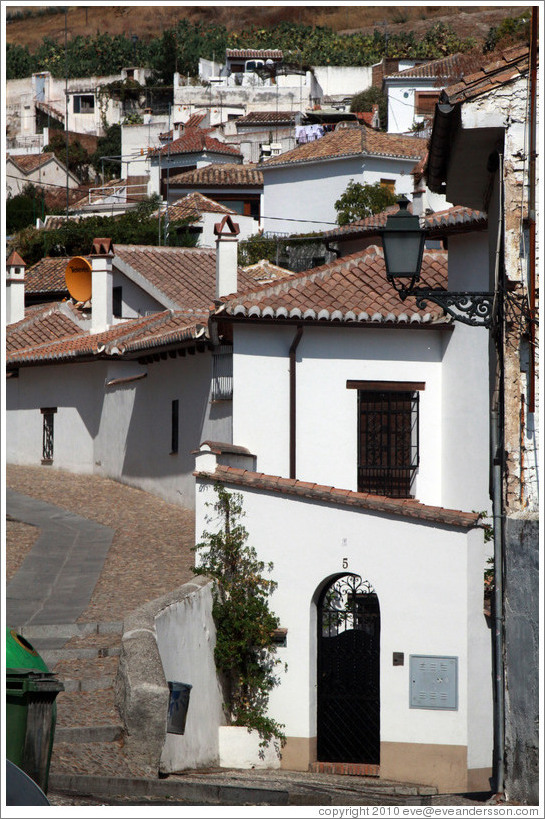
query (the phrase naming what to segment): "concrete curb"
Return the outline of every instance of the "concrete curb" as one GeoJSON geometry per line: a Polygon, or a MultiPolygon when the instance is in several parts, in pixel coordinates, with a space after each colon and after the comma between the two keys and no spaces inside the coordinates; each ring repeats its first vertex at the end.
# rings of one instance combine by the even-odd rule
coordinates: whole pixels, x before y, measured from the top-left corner
{"type": "Polygon", "coordinates": [[[107,647],[105,648],[79,648],[67,649],[63,648],[59,649],[41,649],[40,653],[44,661],[47,665],[52,666],[63,660],[80,659],[94,659],[115,656],[119,656],[121,651],[121,647],[107,647]]]}

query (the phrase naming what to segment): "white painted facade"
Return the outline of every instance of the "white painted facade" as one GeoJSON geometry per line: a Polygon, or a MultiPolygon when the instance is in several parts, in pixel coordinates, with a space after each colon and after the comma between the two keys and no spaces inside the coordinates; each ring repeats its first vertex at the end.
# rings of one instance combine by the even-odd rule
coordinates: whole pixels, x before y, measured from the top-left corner
{"type": "Polygon", "coordinates": [[[439,92],[440,88],[436,84],[436,78],[430,77],[417,77],[395,78],[391,77],[384,80],[384,87],[388,97],[388,108],[387,127],[388,133],[408,134],[416,124],[424,121],[427,117],[416,113],[416,92],[425,91],[439,92]]]}
{"type": "Polygon", "coordinates": [[[6,190],[7,196],[15,196],[21,193],[27,184],[38,186],[64,187],[68,184],[69,189],[75,189],[80,183],[77,177],[71,172],[66,172],[66,167],[53,156],[52,158],[38,167],[28,172],[24,172],[10,156],[7,160],[5,166],[6,190]]]}
{"type": "Polygon", "coordinates": [[[262,221],[265,231],[284,233],[298,233],[332,229],[336,224],[337,213],[333,204],[343,193],[351,180],[364,184],[374,184],[384,179],[395,180],[395,193],[409,195],[414,187],[411,172],[416,160],[360,156],[328,159],[311,162],[297,162],[284,165],[269,165],[265,162],[260,165],[264,181],[262,221]]]}
{"type": "MultiPolygon", "coordinates": [[[[392,746],[406,747],[406,753],[417,759],[424,746],[461,746],[467,749],[467,769],[482,769],[491,767],[492,741],[490,662],[490,637],[482,610],[482,569],[484,554],[482,531],[463,531],[288,497],[280,494],[242,489],[246,528],[261,560],[274,562],[272,576],[279,585],[271,600],[271,609],[279,616],[281,626],[288,629],[286,646],[278,649],[279,660],[287,664],[287,672],[280,672],[281,684],[271,693],[269,714],[283,724],[289,740],[312,740],[316,735],[316,684],[317,598],[326,581],[349,570],[370,582],[378,595],[381,619],[380,676],[381,720],[381,776],[396,778],[396,770],[388,760],[392,746]],[[435,711],[409,707],[409,658],[411,654],[458,657],[458,708],[452,711],[435,711]],[[405,664],[401,667],[392,666],[392,652],[404,652],[405,664]]],[[[198,478],[197,534],[205,528],[205,500],[213,500],[212,485],[198,478]]],[[[451,768],[441,786],[448,790],[464,790],[467,785],[467,770],[451,768]]],[[[413,781],[437,785],[437,772],[432,766],[413,772],[413,781]]],[[[302,755],[300,763],[305,770],[310,760],[302,755]]]]}
{"type": "Polygon", "coordinates": [[[367,89],[372,85],[372,66],[313,66],[313,72],[317,82],[322,90],[323,96],[328,97],[344,97],[351,96],[367,89]]]}

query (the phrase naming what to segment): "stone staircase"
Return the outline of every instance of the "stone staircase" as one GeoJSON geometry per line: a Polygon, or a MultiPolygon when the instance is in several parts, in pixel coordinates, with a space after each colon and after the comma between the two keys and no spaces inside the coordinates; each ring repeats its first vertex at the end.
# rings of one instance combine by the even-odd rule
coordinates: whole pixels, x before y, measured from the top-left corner
{"type": "Polygon", "coordinates": [[[57,775],[142,776],[146,773],[133,764],[124,752],[123,728],[115,703],[114,689],[121,646],[123,622],[94,623],[28,626],[17,629],[36,649],[50,669],[64,685],[64,690],[56,697],[57,719],[50,769],[49,787],[54,788],[57,775]]]}

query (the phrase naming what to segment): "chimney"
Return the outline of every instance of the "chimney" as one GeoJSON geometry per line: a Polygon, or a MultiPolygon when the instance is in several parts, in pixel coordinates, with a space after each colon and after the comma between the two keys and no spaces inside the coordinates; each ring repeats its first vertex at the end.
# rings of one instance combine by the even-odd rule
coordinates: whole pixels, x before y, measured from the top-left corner
{"type": "Polygon", "coordinates": [[[26,264],[19,254],[14,250],[6,261],[6,320],[7,326],[22,320],[25,314],[25,276],[26,264]]]}
{"type": "Polygon", "coordinates": [[[113,315],[112,290],[113,284],[112,263],[114,251],[111,239],[107,238],[95,238],[93,242],[93,247],[91,255],[92,267],[92,299],[91,322],[91,333],[105,332],[113,323],[113,315]]]}
{"type": "Polygon", "coordinates": [[[237,281],[238,259],[238,241],[237,237],[240,231],[239,225],[233,222],[230,215],[226,215],[221,222],[214,225],[214,233],[217,237],[216,242],[216,299],[237,292],[238,286],[237,281]]]}

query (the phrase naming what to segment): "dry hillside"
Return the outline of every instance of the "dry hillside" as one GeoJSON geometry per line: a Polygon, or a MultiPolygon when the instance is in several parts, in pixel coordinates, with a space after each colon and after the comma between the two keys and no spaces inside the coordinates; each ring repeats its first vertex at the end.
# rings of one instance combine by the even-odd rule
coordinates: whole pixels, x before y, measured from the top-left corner
{"type": "MultiPolygon", "coordinates": [[[[459,36],[474,36],[484,40],[490,27],[497,25],[503,18],[521,14],[525,6],[421,6],[415,5],[391,6],[352,5],[343,7],[333,6],[242,6],[236,7],[212,4],[163,6],[162,5],[106,6],[69,6],[67,17],[68,36],[102,33],[136,35],[143,39],[154,37],[175,24],[178,19],[186,18],[193,22],[215,22],[223,25],[229,30],[237,31],[257,25],[263,28],[285,21],[328,27],[339,32],[368,31],[385,26],[390,33],[408,29],[421,33],[440,20],[451,25],[459,36]]],[[[32,52],[46,36],[59,41],[65,37],[65,14],[56,10],[63,7],[52,7],[53,13],[46,13],[44,7],[10,6],[7,10],[6,41],[26,45],[32,52]],[[33,15],[22,18],[15,16],[20,10],[33,15]]]]}

